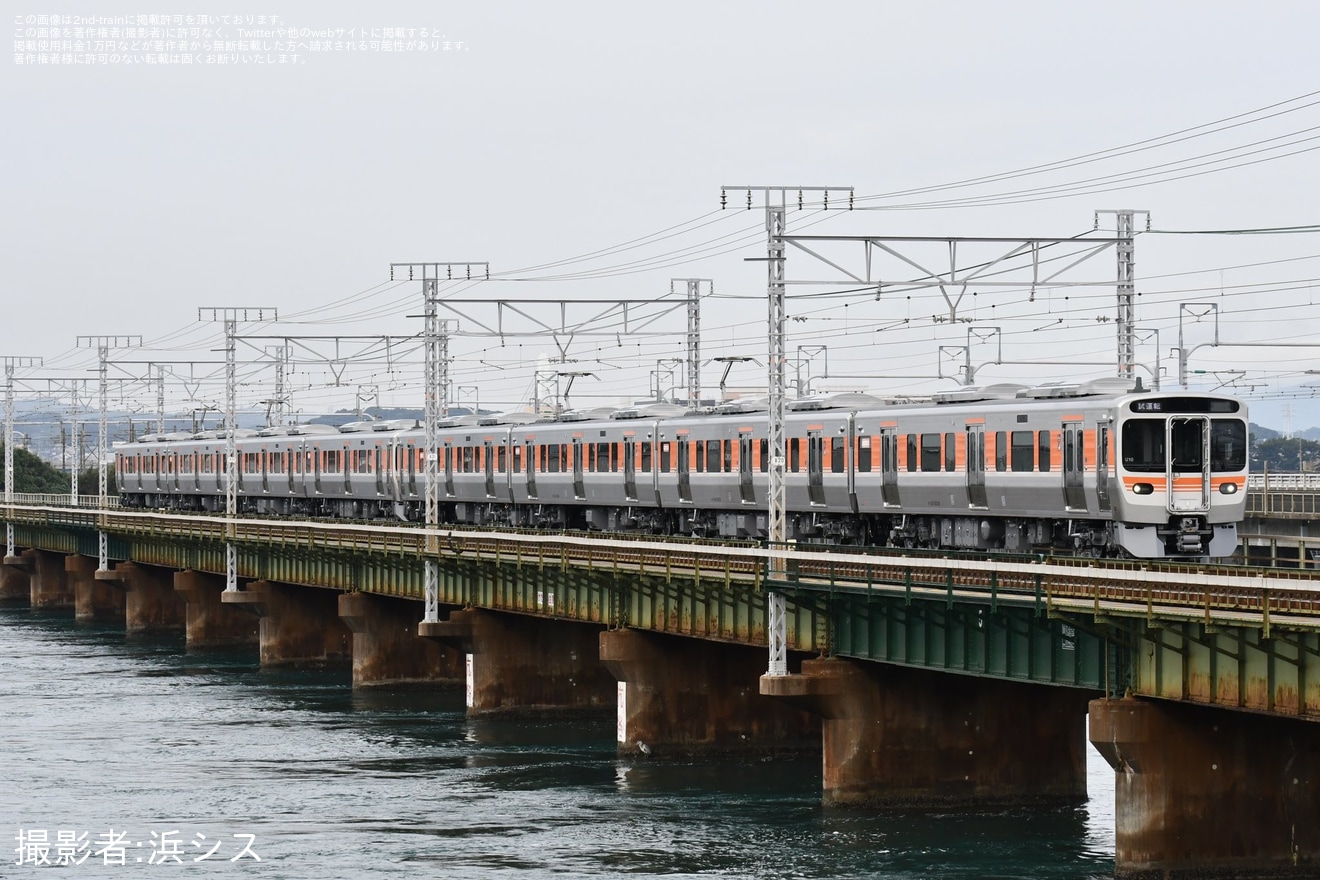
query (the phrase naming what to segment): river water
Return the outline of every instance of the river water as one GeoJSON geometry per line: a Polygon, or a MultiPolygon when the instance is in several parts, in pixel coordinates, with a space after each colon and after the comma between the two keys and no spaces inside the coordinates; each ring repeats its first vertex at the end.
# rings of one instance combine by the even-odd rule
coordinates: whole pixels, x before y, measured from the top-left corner
{"type": "Polygon", "coordinates": [[[122,629],[75,624],[71,612],[41,612],[0,604],[0,718],[5,773],[0,778],[0,825],[9,841],[0,876],[34,876],[46,870],[63,877],[224,875],[319,880],[403,873],[459,878],[630,877],[829,878],[1109,878],[1113,871],[1113,774],[1092,750],[1087,805],[1066,811],[1009,810],[974,814],[872,813],[821,808],[818,759],[763,762],[678,763],[618,758],[612,724],[467,720],[461,690],[354,691],[347,671],[260,671],[254,650],[185,652],[182,636],[125,639],[122,629]]]}

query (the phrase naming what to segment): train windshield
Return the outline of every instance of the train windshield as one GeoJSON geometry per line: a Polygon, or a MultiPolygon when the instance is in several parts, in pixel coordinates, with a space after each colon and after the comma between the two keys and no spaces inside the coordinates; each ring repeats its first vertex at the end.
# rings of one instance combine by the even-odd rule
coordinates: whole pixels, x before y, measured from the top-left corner
{"type": "MultiPolygon", "coordinates": [[[[1166,419],[1130,419],[1123,424],[1121,440],[1121,458],[1124,468],[1130,472],[1166,472],[1166,419]]],[[[1210,471],[1215,472],[1240,471],[1246,467],[1246,424],[1238,419],[1211,419],[1210,424],[1210,471]]],[[[1203,433],[1205,422],[1199,418],[1187,419],[1174,418],[1172,422],[1173,471],[1202,471],[1204,444],[1203,433]]]]}

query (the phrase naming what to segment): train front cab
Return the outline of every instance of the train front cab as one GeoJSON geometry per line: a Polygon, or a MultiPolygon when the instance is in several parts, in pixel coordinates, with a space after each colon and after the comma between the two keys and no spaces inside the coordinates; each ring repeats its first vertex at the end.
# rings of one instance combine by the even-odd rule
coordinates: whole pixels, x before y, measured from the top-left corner
{"type": "Polygon", "coordinates": [[[1238,545],[1236,526],[1245,514],[1247,466],[1247,420],[1245,407],[1232,398],[1191,395],[1149,395],[1122,401],[1118,407],[1116,432],[1118,484],[1122,487],[1115,511],[1117,543],[1132,555],[1141,558],[1225,558],[1233,555],[1238,545]]]}

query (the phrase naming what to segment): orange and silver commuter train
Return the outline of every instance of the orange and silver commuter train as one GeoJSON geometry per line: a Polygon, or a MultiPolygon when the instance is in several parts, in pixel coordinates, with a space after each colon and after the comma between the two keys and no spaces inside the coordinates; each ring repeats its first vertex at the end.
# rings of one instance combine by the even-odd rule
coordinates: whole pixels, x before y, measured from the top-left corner
{"type": "MultiPolygon", "coordinates": [[[[1236,527],[1245,514],[1248,428],[1246,406],[1235,398],[1211,394],[1148,392],[1129,379],[1104,379],[1076,385],[968,387],[918,400],[847,394],[793,401],[786,416],[786,522],[789,540],[839,544],[1151,558],[1229,557],[1237,547],[1236,527]]],[[[475,526],[574,529],[755,539],[766,538],[769,453],[765,404],[740,402],[697,413],[658,403],[620,410],[567,413],[556,419],[531,421],[528,415],[450,417],[441,421],[437,439],[437,494],[441,522],[475,526]]],[[[412,420],[240,431],[236,437],[239,511],[264,515],[423,519],[425,432],[412,420]]],[[[225,438],[222,432],[147,436],[116,448],[121,503],[126,507],[224,511],[225,438]]]]}

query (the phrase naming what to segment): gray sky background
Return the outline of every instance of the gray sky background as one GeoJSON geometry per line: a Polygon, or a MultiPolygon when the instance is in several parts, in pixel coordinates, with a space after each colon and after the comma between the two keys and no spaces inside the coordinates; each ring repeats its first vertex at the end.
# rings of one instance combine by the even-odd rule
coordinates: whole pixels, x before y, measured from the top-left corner
{"type": "MultiPolygon", "coordinates": [[[[639,299],[667,293],[671,277],[713,278],[716,296],[703,302],[703,354],[764,356],[764,277],[761,212],[718,211],[721,184],[850,185],[867,198],[1046,165],[1229,119],[1166,144],[997,182],[858,201],[876,211],[792,213],[790,228],[837,234],[1070,236],[1091,228],[1096,208],[1148,208],[1155,230],[1219,230],[1320,224],[1320,93],[1314,51],[1320,8],[1315,2],[1115,2],[1100,4],[1009,2],[690,3],[379,3],[169,4],[177,14],[275,15],[294,28],[430,28],[463,48],[428,53],[302,52],[301,64],[77,66],[16,64],[12,47],[3,72],[5,201],[0,249],[7,330],[2,354],[45,356],[47,374],[86,375],[95,353],[73,348],[77,334],[141,334],[155,347],[116,359],[221,359],[219,326],[196,323],[198,306],[277,306],[285,323],[243,328],[253,334],[417,334],[421,286],[387,281],[391,261],[488,260],[499,281],[446,288],[455,297],[639,299]],[[1073,184],[1066,198],[1049,193],[1003,194],[1073,184]],[[949,202],[939,209],[899,209],[936,198],[949,202]],[[633,241],[631,248],[558,263],[633,241]]],[[[1288,342],[1290,347],[1204,347],[1192,354],[1193,387],[1228,385],[1251,399],[1255,420],[1280,429],[1320,424],[1307,370],[1320,368],[1320,234],[1216,236],[1139,235],[1136,245],[1139,326],[1159,329],[1163,367],[1174,374],[1180,303],[1216,303],[1222,343],[1288,342]]],[[[967,326],[932,320],[947,311],[936,294],[794,298],[789,346],[827,344],[834,385],[918,394],[953,386],[938,351],[999,326],[1004,360],[1051,362],[994,365],[997,341],[973,344],[979,381],[1037,382],[1112,374],[1114,342],[1114,289],[977,291],[967,326]]],[[[683,312],[666,319],[672,338],[578,341],[571,353],[598,376],[574,385],[574,404],[611,403],[644,393],[657,360],[681,355],[683,312]]],[[[526,400],[545,341],[455,339],[454,385],[487,408],[526,400]]],[[[308,412],[352,404],[362,384],[388,402],[421,405],[420,354],[400,351],[389,364],[374,355],[346,368],[343,387],[326,389],[325,371],[297,366],[293,407],[308,412]]],[[[8,21],[52,13],[136,16],[160,11],[118,3],[18,3],[8,21]]],[[[221,385],[171,386],[171,406],[220,400],[221,385]]],[[[245,368],[249,401],[269,396],[272,369],[245,368]]],[[[1186,321],[1187,346],[1212,340],[1209,323],[1186,321]]],[[[743,366],[730,385],[763,386],[763,369],[743,366]]],[[[1112,251],[1087,277],[1112,278],[1112,251]]],[[[1153,339],[1137,349],[1143,365],[1156,361],[1153,339]]],[[[789,278],[816,275],[794,257],[789,278]]],[[[707,365],[704,385],[713,394],[718,368],[707,365]]],[[[151,391],[127,390],[154,409],[151,391]]]]}

